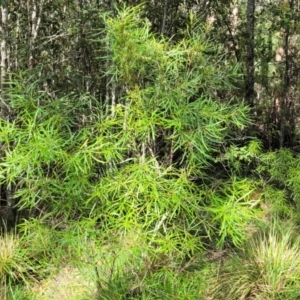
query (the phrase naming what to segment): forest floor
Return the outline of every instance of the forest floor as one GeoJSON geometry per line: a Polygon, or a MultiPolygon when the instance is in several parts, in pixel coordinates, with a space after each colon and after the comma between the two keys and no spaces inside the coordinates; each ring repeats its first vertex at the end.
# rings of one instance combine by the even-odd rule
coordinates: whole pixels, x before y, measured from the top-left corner
{"type": "Polygon", "coordinates": [[[97,290],[96,288],[95,279],[91,278],[91,275],[93,270],[89,269],[82,269],[69,265],[68,265],[63,268],[55,275],[45,279],[37,284],[30,289],[36,295],[37,299],[42,300],[51,300],[55,299],[60,300],[91,300],[96,299],[97,290]]]}

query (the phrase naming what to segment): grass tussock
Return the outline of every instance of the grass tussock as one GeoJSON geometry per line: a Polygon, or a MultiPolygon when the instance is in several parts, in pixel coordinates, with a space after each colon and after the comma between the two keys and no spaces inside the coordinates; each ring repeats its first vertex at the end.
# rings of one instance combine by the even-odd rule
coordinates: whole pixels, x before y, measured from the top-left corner
{"type": "Polygon", "coordinates": [[[26,281],[27,276],[26,274],[30,270],[30,266],[27,260],[27,251],[22,241],[18,236],[11,234],[5,234],[0,237],[0,275],[1,279],[6,278],[11,281],[17,281],[21,280],[26,281]]]}
{"type": "Polygon", "coordinates": [[[283,299],[287,300],[298,299],[300,296],[300,254],[299,250],[300,246],[300,239],[296,237],[294,229],[290,227],[280,228],[278,224],[273,224],[270,229],[265,232],[258,232],[251,238],[245,247],[243,253],[236,254],[228,260],[225,266],[221,270],[214,280],[213,288],[211,290],[212,299],[235,299],[242,300],[246,299],[275,300],[283,299]]]}

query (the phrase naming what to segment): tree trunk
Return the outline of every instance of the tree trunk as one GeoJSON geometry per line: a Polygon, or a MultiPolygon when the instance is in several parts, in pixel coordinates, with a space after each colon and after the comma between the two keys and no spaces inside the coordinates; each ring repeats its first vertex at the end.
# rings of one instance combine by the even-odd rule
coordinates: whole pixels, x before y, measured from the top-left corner
{"type": "Polygon", "coordinates": [[[167,2],[169,1],[165,0],[164,0],[163,15],[162,24],[161,33],[164,34],[165,32],[166,25],[167,13],[167,5],[168,3],[167,2]]]}
{"type": "Polygon", "coordinates": [[[30,69],[33,68],[36,63],[35,58],[35,53],[36,41],[38,34],[39,29],[41,22],[41,17],[43,8],[44,0],[40,1],[39,3],[35,0],[32,0],[32,5],[30,6],[28,1],[28,8],[27,6],[28,11],[28,15],[31,15],[31,20],[30,18],[29,22],[31,26],[30,41],[30,53],[29,58],[28,65],[30,69]],[[38,8],[38,4],[39,4],[39,7],[38,8]]]}
{"type": "Polygon", "coordinates": [[[250,107],[254,107],[254,95],[255,97],[254,88],[255,79],[254,74],[254,31],[255,21],[254,17],[255,7],[255,0],[248,0],[247,3],[247,38],[248,36],[247,42],[247,46],[246,69],[246,83],[245,98],[246,102],[250,107]]]}
{"type": "Polygon", "coordinates": [[[0,61],[1,67],[0,85],[1,91],[1,116],[2,118],[6,118],[8,109],[7,105],[4,92],[5,86],[7,67],[7,26],[8,10],[6,0],[1,1],[1,22],[0,26],[1,42],[0,46],[1,56],[1,63],[0,61]]]}
{"type": "MultiPolygon", "coordinates": [[[[294,118],[288,118],[288,115],[290,115],[293,109],[292,101],[289,103],[288,97],[290,85],[290,70],[291,68],[290,63],[289,46],[290,35],[291,35],[289,23],[288,22],[283,33],[284,41],[284,47],[283,45],[284,53],[284,57],[285,59],[284,64],[285,66],[283,78],[282,99],[280,111],[280,129],[279,127],[280,135],[279,145],[281,149],[286,141],[288,143],[292,142],[288,140],[287,134],[292,135],[295,124],[291,124],[295,122],[294,118]],[[289,133],[286,131],[290,131],[289,133]]],[[[291,11],[292,11],[294,5],[293,0],[289,1],[284,0],[287,6],[288,4],[291,11]]],[[[291,138],[290,136],[290,140],[294,140],[291,138]]]]}
{"type": "MultiPolygon", "coordinates": [[[[1,109],[0,116],[2,119],[9,120],[10,114],[8,99],[6,96],[6,83],[7,77],[8,55],[8,46],[7,42],[8,34],[7,24],[8,16],[8,11],[7,2],[4,0],[2,0],[1,5],[1,23],[0,27],[1,41],[0,45],[1,63],[0,61],[1,68],[0,85],[1,91],[0,95],[1,99],[1,109]]],[[[14,201],[13,196],[11,192],[11,188],[7,184],[3,184],[0,188],[1,201],[0,210],[0,215],[2,220],[7,230],[14,226],[14,201]]],[[[2,158],[5,154],[5,153],[2,148],[0,155],[2,158]]]]}

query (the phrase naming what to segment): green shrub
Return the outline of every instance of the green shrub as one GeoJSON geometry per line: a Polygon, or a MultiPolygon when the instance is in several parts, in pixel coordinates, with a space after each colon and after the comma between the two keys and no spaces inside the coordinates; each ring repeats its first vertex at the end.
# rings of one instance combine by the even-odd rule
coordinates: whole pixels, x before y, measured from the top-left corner
{"type": "MultiPolygon", "coordinates": [[[[39,93],[35,83],[17,81],[7,92],[11,99],[15,117],[12,122],[0,119],[0,142],[3,146],[4,155],[0,163],[0,183],[14,187],[14,198],[24,220],[22,231],[31,257],[43,266],[46,258],[52,259],[70,252],[70,257],[89,261],[97,267],[95,259],[97,253],[86,251],[83,245],[93,240],[101,239],[101,246],[118,248],[118,243],[123,239],[127,240],[134,232],[139,243],[122,250],[134,261],[133,265],[142,268],[137,272],[129,267],[129,262],[109,280],[103,286],[110,291],[120,284],[121,294],[130,285],[147,285],[141,290],[151,297],[151,288],[157,295],[152,297],[175,297],[176,288],[182,288],[182,297],[194,297],[198,291],[189,295],[187,279],[192,274],[176,274],[185,259],[195,255],[201,255],[204,247],[203,237],[216,239],[220,247],[228,240],[238,247],[246,239],[246,226],[256,219],[256,201],[250,199],[254,188],[249,181],[227,176],[215,189],[215,178],[209,170],[220,148],[235,132],[249,123],[247,116],[249,109],[237,99],[222,102],[216,96],[216,90],[232,89],[231,81],[241,77],[236,66],[232,68],[222,63],[221,55],[205,37],[200,28],[196,28],[180,42],[167,41],[152,34],[150,25],[140,18],[140,8],[123,8],[114,17],[107,15],[101,16],[106,29],[99,29],[101,40],[106,35],[107,57],[98,57],[108,69],[106,74],[109,78],[107,103],[100,103],[88,95],[69,95],[60,99],[54,99],[48,95],[39,93]],[[27,217],[25,211],[42,217],[42,223],[27,217]],[[164,280],[165,293],[159,293],[157,282],[164,280]],[[156,269],[154,273],[148,272],[147,265],[156,269]],[[129,284],[123,277],[128,274],[129,284]]],[[[239,150],[240,158],[247,161],[256,154],[258,145],[239,150]]]]}
{"type": "Polygon", "coordinates": [[[221,181],[219,185],[213,189],[208,190],[207,198],[209,202],[205,209],[209,214],[210,222],[208,222],[213,228],[211,236],[217,236],[217,246],[222,247],[225,242],[230,242],[237,247],[241,247],[248,238],[251,231],[261,216],[261,212],[259,208],[260,197],[255,197],[255,184],[250,180],[239,180],[235,177],[227,181],[221,181]]]}

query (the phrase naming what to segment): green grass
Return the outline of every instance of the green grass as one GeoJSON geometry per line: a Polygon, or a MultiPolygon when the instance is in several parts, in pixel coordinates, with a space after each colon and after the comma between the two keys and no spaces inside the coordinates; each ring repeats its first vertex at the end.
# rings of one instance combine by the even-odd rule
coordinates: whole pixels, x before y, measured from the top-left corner
{"type": "Polygon", "coordinates": [[[213,299],[237,299],[286,300],[298,299],[300,296],[300,239],[295,236],[295,232],[293,228],[283,223],[278,223],[274,222],[268,230],[255,233],[245,247],[243,253],[235,254],[232,258],[227,261],[225,266],[220,269],[220,273],[216,276],[211,293],[213,299]]]}
{"type": "Polygon", "coordinates": [[[21,238],[15,235],[4,235],[0,241],[0,256],[2,280],[2,300],[48,300],[52,299],[67,300],[101,300],[138,299],[142,300],[165,299],[175,300],[188,299],[203,299],[207,300],[222,299],[292,300],[300,298],[300,241],[293,226],[277,221],[272,221],[270,227],[257,230],[239,250],[229,249],[226,255],[211,261],[209,251],[196,252],[189,256],[178,255],[178,251],[172,252],[164,252],[149,242],[148,232],[134,231],[104,233],[87,225],[88,220],[71,224],[68,228],[58,230],[37,222],[27,226],[21,238]],[[34,254],[36,258],[30,262],[34,254]]]}
{"type": "MultiPolygon", "coordinates": [[[[38,223],[32,226],[21,239],[27,247],[22,259],[26,261],[36,254],[36,259],[31,266],[31,273],[24,273],[25,280],[20,282],[14,282],[6,286],[5,296],[9,299],[47,300],[54,299],[66,300],[105,299],[197,299],[203,294],[207,272],[202,263],[202,253],[197,254],[192,258],[185,258],[174,255],[173,260],[171,255],[167,255],[149,245],[149,241],[145,238],[147,234],[141,232],[113,233],[109,240],[94,229],[94,236],[92,231],[78,231],[74,230],[75,223],[67,230],[57,231],[43,226],[38,223]],[[46,246],[51,248],[50,237],[52,238],[54,248],[45,249],[46,246]],[[48,260],[50,264],[43,264],[48,260]]],[[[17,251],[24,247],[24,244],[13,243],[19,239],[7,236],[7,240],[13,242],[11,248],[17,251]]],[[[10,270],[12,277],[14,270],[10,270]]]]}

